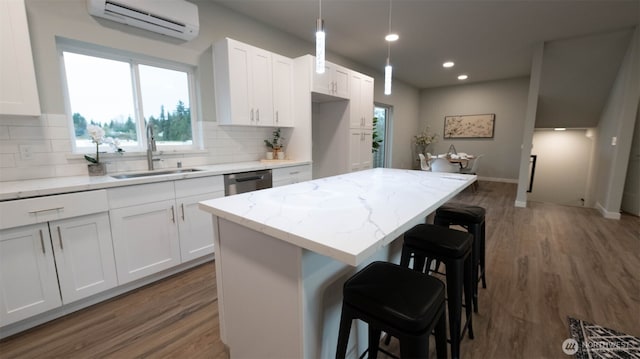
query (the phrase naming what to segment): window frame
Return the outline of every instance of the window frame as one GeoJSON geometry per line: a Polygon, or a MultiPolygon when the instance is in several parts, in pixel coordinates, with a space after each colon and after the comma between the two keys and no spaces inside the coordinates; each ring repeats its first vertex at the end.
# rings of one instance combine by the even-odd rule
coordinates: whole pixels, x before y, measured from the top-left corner
{"type": "MultiPolygon", "coordinates": [[[[87,44],[80,44],[62,39],[57,39],[57,47],[65,107],[71,139],[72,153],[79,154],[89,154],[95,152],[95,148],[89,147],[78,147],[76,143],[75,129],[67,80],[64,58],[64,52],[68,52],[122,62],[129,64],[131,73],[131,88],[133,95],[134,117],[138,142],[138,146],[125,146],[121,147],[127,152],[145,152],[147,148],[146,133],[140,85],[139,65],[151,66],[164,69],[183,72],[187,74],[187,80],[192,138],[192,145],[163,145],[161,141],[156,143],[158,151],[172,152],[185,152],[201,149],[201,135],[198,125],[199,119],[196,89],[196,70],[195,66],[124,51],[87,44]]],[[[108,144],[101,144],[100,151],[112,152],[108,144]]]]}

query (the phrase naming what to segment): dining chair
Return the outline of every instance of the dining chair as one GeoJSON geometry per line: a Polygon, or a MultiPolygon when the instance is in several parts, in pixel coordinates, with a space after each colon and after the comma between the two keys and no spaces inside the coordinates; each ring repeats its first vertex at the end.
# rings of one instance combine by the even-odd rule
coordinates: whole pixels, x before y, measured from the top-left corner
{"type": "MultiPolygon", "coordinates": [[[[479,154],[481,155],[475,156],[475,157],[472,161],[471,167],[465,168],[460,169],[459,172],[464,174],[468,174],[477,175],[477,173],[480,163],[481,158],[485,155],[483,154],[479,154]]],[[[472,184],[472,188],[474,192],[478,189],[479,185],[477,180],[472,184]]]]}
{"type": "Polygon", "coordinates": [[[418,154],[420,161],[421,170],[426,171],[430,171],[431,169],[430,163],[431,159],[431,155],[429,153],[427,154],[428,158],[426,157],[421,153],[418,154]]]}
{"type": "Polygon", "coordinates": [[[453,163],[449,162],[446,158],[434,158],[431,162],[431,171],[434,172],[459,172],[459,166],[457,163],[453,163]]]}

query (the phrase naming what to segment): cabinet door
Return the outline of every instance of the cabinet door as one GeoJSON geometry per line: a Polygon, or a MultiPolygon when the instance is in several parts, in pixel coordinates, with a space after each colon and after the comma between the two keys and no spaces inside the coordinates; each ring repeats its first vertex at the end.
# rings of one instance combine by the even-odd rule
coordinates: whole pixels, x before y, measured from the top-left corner
{"type": "Polygon", "coordinates": [[[253,120],[256,125],[267,126],[273,126],[273,85],[271,52],[252,47],[251,64],[251,79],[250,84],[252,92],[252,102],[253,120]]]}
{"type": "Polygon", "coordinates": [[[198,202],[215,198],[224,197],[224,191],[210,193],[177,199],[179,216],[178,226],[179,230],[181,257],[183,263],[214,252],[214,237],[212,220],[212,216],[208,213],[203,211],[198,208],[198,202]]]}
{"type": "Polygon", "coordinates": [[[351,172],[358,171],[361,169],[360,157],[361,149],[363,138],[363,131],[359,130],[351,129],[350,131],[349,162],[349,169],[351,172]]]}
{"type": "Polygon", "coordinates": [[[360,148],[360,170],[372,168],[372,157],[373,159],[372,150],[372,130],[364,130],[362,136],[362,140],[360,148]]]}
{"type": "Polygon", "coordinates": [[[61,300],[50,238],[48,225],[44,223],[0,231],[0,326],[10,324],[57,307],[61,306],[61,300]]]}
{"type": "Polygon", "coordinates": [[[174,199],[135,206],[116,209],[110,211],[111,225],[118,280],[121,285],[180,264],[180,252],[177,228],[177,216],[174,199]]]}
{"type": "Polygon", "coordinates": [[[349,84],[351,88],[350,95],[350,128],[359,128],[372,129],[373,125],[372,119],[373,117],[373,79],[365,75],[353,71],[350,78],[351,83],[349,84]]]}
{"type": "Polygon", "coordinates": [[[363,75],[355,72],[353,72],[351,76],[350,107],[350,128],[362,128],[364,125],[364,120],[361,109],[362,85],[363,79],[363,75]]]}
{"type": "Polygon", "coordinates": [[[350,140],[349,167],[351,172],[372,168],[372,154],[371,150],[372,146],[372,131],[368,130],[362,130],[350,129],[350,140]]]}
{"type": "Polygon", "coordinates": [[[230,117],[231,115],[230,123],[241,125],[251,125],[253,120],[252,113],[252,96],[250,72],[251,60],[251,46],[230,40],[228,45],[229,77],[229,99],[231,106],[230,117]]]}
{"type": "Polygon", "coordinates": [[[273,82],[274,121],[274,126],[287,127],[291,127],[294,125],[293,116],[293,60],[276,54],[272,54],[273,82]]]}
{"type": "Polygon", "coordinates": [[[35,73],[24,0],[0,1],[0,59],[0,114],[16,115],[37,116],[41,115],[35,73]]]}
{"type": "Polygon", "coordinates": [[[52,222],[50,224],[52,244],[55,249],[55,258],[63,303],[67,304],[117,286],[117,279],[108,213],[102,213],[52,222]]]}
{"type": "Polygon", "coordinates": [[[364,128],[369,129],[373,129],[374,103],[374,79],[365,75],[362,80],[361,85],[360,107],[361,115],[364,119],[364,128]]]}
{"type": "Polygon", "coordinates": [[[334,66],[331,63],[325,62],[325,73],[320,74],[315,71],[315,58],[314,56],[311,64],[312,78],[313,85],[312,86],[312,91],[318,93],[329,95],[332,95],[334,87],[332,71],[334,70],[334,66]]]}
{"type": "Polygon", "coordinates": [[[332,73],[334,84],[334,91],[333,95],[339,97],[350,99],[350,70],[340,66],[334,65],[334,69],[332,73]]]}

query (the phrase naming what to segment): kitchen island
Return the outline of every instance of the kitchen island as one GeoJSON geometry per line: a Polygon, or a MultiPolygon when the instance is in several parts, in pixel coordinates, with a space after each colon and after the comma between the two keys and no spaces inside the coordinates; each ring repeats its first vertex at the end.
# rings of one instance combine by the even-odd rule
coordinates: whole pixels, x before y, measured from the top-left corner
{"type": "MultiPolygon", "coordinates": [[[[216,273],[222,342],[229,346],[231,358],[334,358],[341,306],[343,282],[359,269],[374,260],[398,261],[400,241],[394,241],[416,224],[424,222],[425,217],[476,180],[476,176],[446,173],[378,168],[201,202],[200,208],[212,214],[216,249],[216,273]]],[[[354,358],[366,348],[366,330],[354,330],[348,354],[354,358]]]]}

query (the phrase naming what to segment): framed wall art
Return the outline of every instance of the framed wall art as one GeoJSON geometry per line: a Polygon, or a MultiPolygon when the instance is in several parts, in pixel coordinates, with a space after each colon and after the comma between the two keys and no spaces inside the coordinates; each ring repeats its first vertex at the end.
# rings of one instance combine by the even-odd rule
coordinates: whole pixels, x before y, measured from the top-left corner
{"type": "Polygon", "coordinates": [[[444,125],[444,139],[469,138],[493,138],[494,134],[495,114],[479,114],[477,115],[467,115],[445,116],[444,125]]]}

